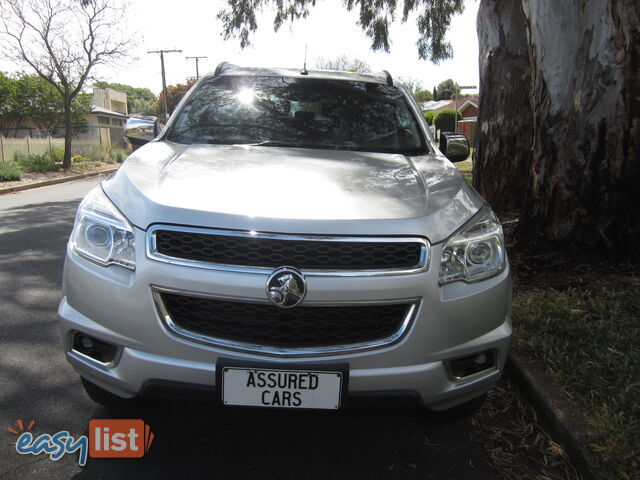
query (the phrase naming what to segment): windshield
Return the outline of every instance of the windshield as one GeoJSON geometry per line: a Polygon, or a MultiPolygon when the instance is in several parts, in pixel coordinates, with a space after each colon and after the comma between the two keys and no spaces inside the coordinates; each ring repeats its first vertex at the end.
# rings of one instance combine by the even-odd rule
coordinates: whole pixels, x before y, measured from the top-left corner
{"type": "Polygon", "coordinates": [[[424,138],[404,96],[396,87],[372,83],[321,79],[265,76],[224,76],[207,80],[202,83],[179,113],[166,138],[177,143],[256,144],[267,146],[282,146],[415,154],[424,153],[427,149],[424,138]]]}

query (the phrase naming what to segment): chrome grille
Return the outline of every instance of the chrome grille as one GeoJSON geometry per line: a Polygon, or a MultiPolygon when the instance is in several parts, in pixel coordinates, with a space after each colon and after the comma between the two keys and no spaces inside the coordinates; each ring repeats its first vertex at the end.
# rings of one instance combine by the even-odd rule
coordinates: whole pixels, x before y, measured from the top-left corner
{"type": "Polygon", "coordinates": [[[284,310],[267,303],[253,303],[199,296],[169,291],[156,291],[155,293],[161,312],[172,328],[179,333],[190,332],[215,344],[245,346],[249,349],[260,347],[279,349],[319,349],[348,347],[373,345],[380,346],[397,340],[404,332],[408,326],[415,304],[410,301],[386,304],[346,305],[312,305],[284,310]]]}
{"type": "Polygon", "coordinates": [[[204,265],[223,265],[270,270],[285,265],[303,270],[320,271],[394,271],[403,272],[419,270],[426,266],[427,252],[427,241],[418,238],[370,237],[324,237],[277,235],[175,227],[158,226],[150,230],[150,257],[169,262],[173,259],[204,265]]]}

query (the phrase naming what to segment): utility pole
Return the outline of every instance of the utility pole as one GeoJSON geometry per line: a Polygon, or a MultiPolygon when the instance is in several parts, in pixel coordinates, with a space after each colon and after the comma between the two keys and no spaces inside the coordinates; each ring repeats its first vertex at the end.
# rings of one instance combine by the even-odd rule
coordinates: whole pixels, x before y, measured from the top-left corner
{"type": "Polygon", "coordinates": [[[186,59],[195,59],[196,69],[196,79],[199,79],[199,59],[205,59],[209,57],[205,56],[187,56],[186,59]]]}
{"type": "Polygon", "coordinates": [[[148,51],[148,54],[156,53],[160,53],[161,65],[162,82],[163,94],[163,99],[164,121],[167,122],[169,115],[167,103],[167,93],[165,72],[164,59],[164,53],[181,53],[182,50],[175,50],[158,50],[148,51]]]}

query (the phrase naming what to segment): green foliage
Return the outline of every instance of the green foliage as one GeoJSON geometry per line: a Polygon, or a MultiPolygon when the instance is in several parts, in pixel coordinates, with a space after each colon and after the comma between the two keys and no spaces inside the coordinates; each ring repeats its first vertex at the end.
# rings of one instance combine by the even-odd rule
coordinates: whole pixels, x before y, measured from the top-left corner
{"type": "Polygon", "coordinates": [[[105,162],[108,157],[106,150],[102,145],[96,144],[91,146],[85,150],[83,156],[87,161],[96,162],[105,162]]]}
{"type": "Polygon", "coordinates": [[[431,112],[428,112],[424,113],[424,117],[428,124],[429,126],[433,125],[434,119],[434,117],[438,114],[435,112],[429,111],[431,112]]]}
{"type": "Polygon", "coordinates": [[[0,117],[8,107],[7,100],[13,98],[15,88],[15,84],[13,80],[2,72],[0,72],[0,117]]]}
{"type": "Polygon", "coordinates": [[[456,116],[458,120],[463,119],[459,111],[451,109],[453,110],[443,110],[437,113],[433,119],[433,123],[437,129],[443,132],[454,132],[455,128],[456,116]]]}
{"type": "Polygon", "coordinates": [[[21,172],[19,168],[13,163],[0,163],[0,182],[7,181],[15,181],[21,179],[21,172]]]}
{"type": "MultiPolygon", "coordinates": [[[[58,90],[47,81],[36,75],[27,75],[21,74],[15,77],[11,77],[0,74],[0,131],[10,137],[13,129],[19,128],[28,122],[37,128],[44,135],[55,135],[64,125],[64,104],[63,99],[58,90]]],[[[80,94],[72,102],[71,113],[74,132],[84,131],[86,127],[85,114],[90,112],[90,97],[80,94]]]]}
{"type": "Polygon", "coordinates": [[[83,155],[83,161],[96,162],[109,163],[122,162],[127,156],[127,151],[111,146],[104,146],[96,143],[86,150],[83,155]]]}
{"type": "Polygon", "coordinates": [[[434,95],[434,99],[439,100],[447,100],[452,99],[454,95],[460,95],[460,87],[456,82],[451,79],[447,79],[440,83],[437,87],[437,96],[434,95]]]}
{"type": "Polygon", "coordinates": [[[128,100],[127,102],[129,106],[128,108],[129,113],[134,113],[142,115],[155,115],[156,111],[156,104],[157,100],[154,98],[153,100],[139,99],[135,99],[131,101],[128,100]]]}
{"type": "Polygon", "coordinates": [[[412,96],[416,102],[422,102],[427,101],[432,99],[431,92],[423,87],[422,83],[417,80],[408,78],[403,78],[398,78],[398,82],[404,86],[409,92],[412,96]]]}
{"type": "Polygon", "coordinates": [[[107,154],[107,158],[106,163],[116,163],[114,162],[121,163],[126,157],[128,153],[124,150],[111,145],[107,146],[105,150],[107,154]]]}
{"type": "Polygon", "coordinates": [[[140,88],[118,83],[112,83],[103,81],[99,81],[94,84],[95,87],[102,88],[111,88],[127,95],[127,107],[129,114],[135,113],[143,115],[155,115],[156,103],[158,98],[152,91],[147,88],[140,88]]]}
{"type": "Polygon", "coordinates": [[[429,101],[433,99],[431,91],[427,90],[420,90],[416,92],[413,96],[417,103],[418,102],[424,102],[429,101]]]}
{"type": "Polygon", "coordinates": [[[50,151],[50,156],[52,160],[52,161],[60,163],[63,161],[64,155],[64,148],[58,147],[52,147],[50,151]]]}
{"type": "Polygon", "coordinates": [[[57,169],[58,168],[49,156],[44,154],[31,154],[27,155],[23,154],[14,155],[14,159],[23,172],[45,172],[57,169]]]}
{"type": "Polygon", "coordinates": [[[0,72],[0,133],[8,137],[10,130],[19,126],[25,117],[24,108],[18,101],[16,93],[17,83],[14,79],[0,72]]]}
{"type": "Polygon", "coordinates": [[[473,186],[473,174],[472,176],[473,165],[471,159],[469,159],[464,161],[458,162],[454,164],[462,174],[465,179],[469,185],[473,186]]]}
{"type": "MultiPolygon", "coordinates": [[[[0,163],[0,181],[20,180],[22,173],[55,171],[61,166],[55,162],[61,162],[64,156],[64,149],[57,147],[53,147],[48,154],[27,154],[20,151],[13,151],[13,162],[0,163]]],[[[73,169],[82,171],[91,170],[103,163],[111,164],[124,161],[129,152],[126,150],[110,146],[102,146],[99,144],[95,144],[88,149],[86,153],[74,155],[71,159],[73,169]]]]}
{"type": "MultiPolygon", "coordinates": [[[[417,40],[418,54],[421,59],[429,59],[435,63],[452,56],[452,48],[445,38],[453,16],[462,12],[464,8],[464,0],[405,0],[401,3],[394,0],[348,0],[342,3],[348,11],[356,10],[359,14],[357,24],[372,41],[372,50],[390,51],[389,27],[398,18],[405,23],[410,16],[416,19],[419,35],[417,40]]],[[[318,3],[314,0],[298,0],[294,2],[283,2],[279,0],[227,0],[227,8],[218,13],[218,19],[222,20],[223,28],[222,34],[224,38],[239,37],[241,49],[250,45],[249,35],[257,30],[259,14],[265,8],[275,9],[274,27],[276,31],[287,21],[292,22],[308,16],[310,8],[318,3]]]]}
{"type": "MultiPolygon", "coordinates": [[[[196,78],[189,78],[185,84],[178,83],[180,84],[172,85],[167,87],[167,105],[169,114],[172,113],[179,102],[196,81],[196,78]]],[[[163,108],[163,93],[161,93],[157,101],[156,108],[157,116],[162,118],[163,108]]]]}

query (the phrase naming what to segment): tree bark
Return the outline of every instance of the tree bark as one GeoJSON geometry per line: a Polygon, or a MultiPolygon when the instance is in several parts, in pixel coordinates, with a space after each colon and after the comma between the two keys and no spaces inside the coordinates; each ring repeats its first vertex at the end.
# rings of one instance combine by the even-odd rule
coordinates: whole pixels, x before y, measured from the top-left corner
{"type": "Polygon", "coordinates": [[[72,101],[70,97],[70,93],[68,88],[66,87],[64,97],[64,118],[65,140],[63,163],[63,168],[68,170],[71,166],[71,151],[73,130],[71,105],[72,101]]]}
{"type": "Polygon", "coordinates": [[[640,6],[637,0],[569,0],[560,2],[553,0],[502,2],[498,0],[482,0],[478,18],[481,88],[478,161],[474,169],[475,185],[500,212],[512,206],[521,209],[520,232],[532,240],[561,242],[568,247],[588,248],[595,252],[613,252],[637,259],[640,236],[640,198],[637,191],[640,185],[640,6]]]}
{"type": "Polygon", "coordinates": [[[500,214],[522,209],[524,202],[523,194],[528,185],[528,178],[531,161],[532,130],[531,125],[532,114],[527,86],[531,83],[531,75],[526,32],[524,28],[524,15],[519,2],[483,1],[480,6],[477,21],[480,52],[480,98],[476,146],[477,150],[473,168],[474,185],[500,214]]]}

